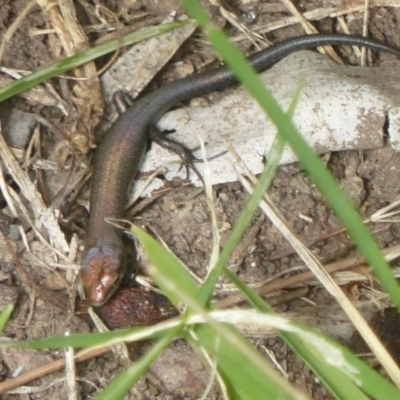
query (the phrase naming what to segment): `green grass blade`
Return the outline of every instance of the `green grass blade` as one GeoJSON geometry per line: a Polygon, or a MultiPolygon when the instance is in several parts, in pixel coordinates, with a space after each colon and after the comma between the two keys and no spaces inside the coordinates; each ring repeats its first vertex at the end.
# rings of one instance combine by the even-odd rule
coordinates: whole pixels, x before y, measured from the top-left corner
{"type": "Polygon", "coordinates": [[[11,316],[14,309],[15,308],[11,305],[7,305],[2,312],[0,316],[0,334],[2,333],[7,323],[11,316]]]}
{"type": "Polygon", "coordinates": [[[61,74],[120,48],[163,33],[176,29],[189,23],[190,21],[185,21],[177,22],[150,27],[131,33],[119,39],[115,39],[103,44],[98,45],[92,48],[70,57],[39,69],[28,75],[0,89],[0,102],[15,95],[23,92],[49,79],[61,74]]]}
{"type": "Polygon", "coordinates": [[[0,341],[0,347],[14,347],[36,349],[57,349],[70,347],[75,348],[84,348],[103,346],[117,344],[123,342],[131,342],[152,339],[161,337],[167,332],[175,328],[179,321],[165,325],[161,324],[155,327],[135,327],[127,329],[98,333],[72,334],[67,336],[58,336],[37,340],[15,341],[0,341]]]}

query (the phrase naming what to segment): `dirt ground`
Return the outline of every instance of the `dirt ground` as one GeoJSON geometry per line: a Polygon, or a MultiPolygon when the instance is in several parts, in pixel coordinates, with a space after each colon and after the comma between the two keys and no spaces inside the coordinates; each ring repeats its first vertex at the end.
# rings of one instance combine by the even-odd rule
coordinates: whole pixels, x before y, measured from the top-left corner
{"type": "MultiPolygon", "coordinates": [[[[16,309],[2,336],[16,339],[37,339],[67,332],[89,332],[92,328],[86,319],[73,315],[70,301],[75,295],[76,271],[44,266],[45,259],[55,265],[51,253],[47,255],[23,220],[11,216],[6,197],[0,193],[0,225],[2,234],[9,238],[16,252],[14,256],[2,239],[0,262],[0,311],[10,302],[16,309]],[[33,253],[40,248],[41,261],[27,252],[18,229],[23,226],[33,253]]],[[[102,117],[101,100],[91,100],[91,114],[76,111],[77,104],[84,107],[85,95],[71,89],[71,81],[53,79],[47,90],[58,92],[69,112],[67,117],[57,107],[17,96],[1,104],[1,117],[16,109],[39,116],[41,142],[36,142],[34,159],[26,168],[48,204],[56,202],[65,217],[79,205],[88,206],[88,184],[81,181],[66,194],[59,190],[72,184],[68,180],[72,157],[78,158],[88,173],[90,139],[82,142],[82,136],[89,137],[102,117]],[[51,163],[51,167],[43,169],[32,167],[39,160],[51,163]]],[[[140,224],[161,237],[173,252],[200,278],[204,278],[212,244],[211,218],[203,191],[180,182],[175,182],[152,202],[139,200],[140,213],[134,216],[140,224]]],[[[280,168],[268,193],[296,233],[325,265],[358,256],[346,233],[331,234],[340,230],[342,226],[309,178],[296,164],[280,168]]],[[[400,171],[400,155],[386,146],[378,150],[346,151],[324,155],[324,160],[365,219],[398,198],[398,174],[394,171],[400,171]]],[[[230,268],[248,283],[260,283],[272,278],[300,274],[296,267],[302,264],[273,225],[261,212],[257,213],[230,262],[230,268]]],[[[181,339],[171,346],[127,397],[133,399],[198,399],[208,384],[209,376],[195,352],[181,339]]],[[[52,28],[46,15],[37,5],[21,21],[2,53],[1,65],[10,69],[33,71],[67,55],[51,30],[49,35],[39,31],[52,28]]],[[[292,288],[276,293],[276,310],[309,318],[318,327],[344,343],[351,344],[352,327],[324,289],[304,281],[301,293],[292,288]],[[334,327],[341,324],[346,332],[336,332],[334,327]]],[[[270,334],[261,337],[251,337],[252,342],[268,359],[273,355],[289,380],[315,400],[332,398],[311,372],[277,336],[270,334]]],[[[77,364],[78,392],[81,399],[92,398],[126,367],[126,360],[111,352],[100,357],[77,364]]],[[[181,12],[178,1],[130,1],[120,2],[103,0],[101,4],[120,15],[134,30],[161,22],[172,9],[181,12]]],[[[243,1],[227,1],[230,12],[251,31],[259,27],[277,26],[291,15],[282,2],[268,3],[261,0],[243,1]]],[[[197,30],[149,86],[148,91],[176,77],[175,63],[181,61],[199,71],[217,65],[216,57],[197,30]]],[[[64,356],[61,352],[0,349],[0,382],[13,377],[17,370],[23,374],[64,356]]],[[[239,182],[215,187],[216,208],[223,242],[237,219],[248,196],[239,182]]],[[[392,7],[371,7],[369,19],[368,35],[400,48],[399,10],[392,7]]],[[[361,305],[367,317],[389,304],[364,269],[360,275],[364,280],[348,279],[343,288],[354,302],[361,305]]],[[[3,399],[67,398],[64,371],[59,371],[30,382],[31,389],[3,395],[3,399]]],[[[0,0],[0,34],[2,38],[26,6],[26,0],[0,0]]],[[[397,245],[400,236],[399,226],[393,222],[370,225],[381,248],[397,245]]],[[[59,218],[67,239],[83,246],[85,215],[83,221],[68,226],[67,218],[59,218]]],[[[265,36],[272,42],[303,34],[304,30],[298,23],[268,32],[265,36]]],[[[328,1],[306,0],[294,4],[301,13],[338,6],[328,1]]],[[[234,39],[243,35],[222,15],[217,7],[208,5],[217,24],[224,27],[234,39]]],[[[79,24],[93,27],[97,19],[83,7],[94,7],[83,2],[76,2],[79,24]]],[[[312,22],[319,32],[334,32],[339,29],[337,19],[323,18],[312,22]]],[[[344,19],[351,33],[362,34],[362,13],[357,12],[344,19]]],[[[130,350],[132,360],[144,353],[150,344],[145,343],[130,350]]],[[[254,48],[249,39],[236,41],[243,51],[251,53],[254,48]]],[[[103,36],[102,32],[87,30],[89,39],[93,42],[103,36]]],[[[222,398],[215,387],[206,398],[213,399],[222,398]]],[[[230,297],[230,292],[220,289],[215,299],[230,297]]],[[[97,61],[97,68],[104,66],[111,57],[104,57],[97,61]]],[[[6,183],[13,187],[12,178],[6,174],[6,183]]],[[[374,62],[379,64],[380,55],[376,55],[374,62]]],[[[75,262],[79,264],[80,246],[75,262]]],[[[343,61],[354,63],[356,58],[343,61]]]]}

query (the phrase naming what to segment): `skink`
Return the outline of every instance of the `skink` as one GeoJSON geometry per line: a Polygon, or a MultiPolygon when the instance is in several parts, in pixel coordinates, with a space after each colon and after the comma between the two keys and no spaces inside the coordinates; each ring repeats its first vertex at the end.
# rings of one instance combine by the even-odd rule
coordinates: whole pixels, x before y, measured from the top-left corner
{"type": "MultiPolygon", "coordinates": [[[[125,272],[125,252],[122,240],[122,231],[109,224],[107,218],[123,218],[127,197],[127,191],[140,166],[149,141],[156,139],[156,123],[165,112],[176,104],[222,89],[236,82],[236,78],[227,67],[223,67],[191,76],[168,84],[143,97],[118,118],[99,145],[95,153],[91,185],[90,216],[80,276],[85,292],[92,305],[97,306],[105,303],[118,287],[125,272]]],[[[302,36],[286,40],[250,56],[249,60],[256,71],[261,72],[295,51],[329,45],[346,45],[366,47],[375,51],[387,52],[400,58],[400,50],[371,39],[351,35],[329,34],[318,34],[302,36]]],[[[172,142],[167,138],[163,146],[168,147],[172,142]]],[[[186,149],[181,147],[184,154],[186,149]]]]}

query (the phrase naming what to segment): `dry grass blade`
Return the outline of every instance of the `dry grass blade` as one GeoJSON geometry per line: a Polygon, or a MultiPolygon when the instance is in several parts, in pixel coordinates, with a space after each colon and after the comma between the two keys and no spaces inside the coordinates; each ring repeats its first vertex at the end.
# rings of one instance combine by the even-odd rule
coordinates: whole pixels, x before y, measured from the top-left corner
{"type": "MultiPolygon", "coordinates": [[[[363,36],[366,37],[368,36],[368,30],[369,14],[370,2],[369,0],[365,0],[365,6],[363,14],[363,36]]],[[[365,65],[365,60],[366,50],[367,49],[363,48],[361,50],[361,64],[362,66],[365,65]]]]}
{"type": "Polygon", "coordinates": [[[78,393],[76,377],[76,370],[74,360],[74,348],[68,348],[65,350],[66,368],[66,381],[68,397],[69,400],[78,400],[78,393]]]}
{"type": "Polygon", "coordinates": [[[369,221],[377,223],[387,222],[392,223],[396,223],[400,222],[400,218],[398,218],[398,215],[400,214],[400,210],[398,210],[392,211],[392,210],[397,208],[400,204],[400,200],[399,200],[392,203],[387,206],[382,208],[373,214],[371,216],[368,220],[369,221]]]}
{"type": "Polygon", "coordinates": [[[28,175],[19,165],[5,141],[0,131],[0,157],[2,164],[10,174],[19,187],[22,195],[29,202],[31,210],[33,214],[33,220],[32,222],[29,215],[25,215],[26,219],[31,222],[32,228],[36,231],[42,227],[46,229],[54,245],[58,255],[63,255],[69,251],[69,247],[64,235],[59,226],[54,210],[47,208],[40,193],[36,189],[35,185],[31,181],[28,175]]]}
{"type": "MultiPolygon", "coordinates": [[[[66,133],[78,153],[83,154],[87,153],[89,142],[93,140],[93,133],[90,128],[97,125],[101,117],[103,108],[103,98],[97,73],[95,62],[89,62],[80,67],[74,69],[73,73],[79,78],[91,78],[76,82],[74,89],[75,97],[70,99],[76,106],[78,115],[77,120],[77,126],[69,132],[66,133]]],[[[69,56],[77,54],[85,49],[89,49],[91,45],[82,28],[78,22],[73,1],[71,0],[65,0],[56,4],[47,0],[37,0],[51,26],[55,29],[58,39],[66,54],[69,56]]]]}
{"type": "Polygon", "coordinates": [[[211,252],[208,269],[209,274],[217,262],[219,256],[220,242],[220,237],[217,218],[215,203],[212,186],[211,179],[211,171],[210,166],[207,160],[206,150],[204,143],[200,137],[199,138],[201,149],[202,155],[204,162],[204,177],[203,177],[205,185],[206,197],[207,204],[211,214],[212,229],[213,239],[213,248],[211,252]]]}

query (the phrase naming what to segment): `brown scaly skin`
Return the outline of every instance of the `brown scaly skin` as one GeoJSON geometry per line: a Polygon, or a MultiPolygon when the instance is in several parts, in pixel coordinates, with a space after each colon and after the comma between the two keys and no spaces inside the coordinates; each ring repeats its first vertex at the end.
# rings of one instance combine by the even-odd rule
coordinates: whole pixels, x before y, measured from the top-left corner
{"type": "Polygon", "coordinates": [[[85,289],[89,301],[93,306],[104,304],[115,292],[124,276],[126,269],[124,250],[123,248],[118,248],[116,245],[112,246],[100,245],[102,246],[91,247],[84,255],[82,262],[82,267],[80,273],[80,279],[85,289]]]}

